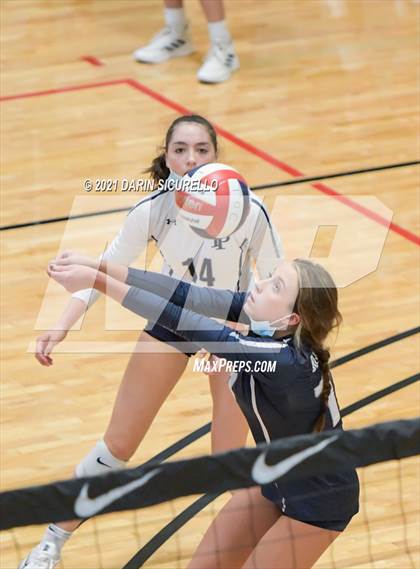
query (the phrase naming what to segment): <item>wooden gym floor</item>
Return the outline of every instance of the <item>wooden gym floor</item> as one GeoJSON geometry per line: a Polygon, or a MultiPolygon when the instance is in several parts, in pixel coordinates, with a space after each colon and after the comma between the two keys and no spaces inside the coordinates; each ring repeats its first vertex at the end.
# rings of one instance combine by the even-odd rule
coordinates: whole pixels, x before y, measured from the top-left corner
{"type": "MultiPolygon", "coordinates": [[[[105,430],[118,384],[141,323],[118,308],[107,308],[113,331],[104,331],[105,304],[102,299],[86,318],[82,330],[72,332],[55,354],[53,368],[40,367],[31,353],[35,336],[52,324],[67,296],[47,281],[45,265],[64,246],[96,255],[121,226],[125,212],[52,222],[53,218],[130,206],[142,197],[139,193],[85,194],[82,180],[138,178],[154,156],[170,122],[181,112],[196,111],[220,126],[221,160],[238,168],[252,186],[275,184],[258,192],[269,205],[289,257],[300,255],[323,257],[333,254],[331,224],[344,228],[339,249],[349,283],[340,290],[344,323],[333,348],[333,359],[418,326],[419,302],[419,165],[411,164],[419,159],[418,88],[419,4],[408,0],[226,0],[227,15],[242,68],[228,83],[212,86],[196,83],[195,74],[209,45],[205,22],[198,1],[186,2],[197,54],[156,66],[139,65],[131,59],[131,53],[162,26],[161,1],[6,0],[2,2],[2,129],[2,333],[1,486],[6,489],[71,477],[73,467],[105,430]],[[367,274],[353,277],[370,254],[367,274]],[[301,177],[322,179],[287,185],[280,184],[301,177]]],[[[316,567],[349,567],[412,567],[418,557],[418,473],[415,460],[367,468],[364,474],[364,509],[316,567]],[[395,481],[400,468],[403,475],[402,495],[395,481]]],[[[64,550],[64,569],[119,568],[170,519],[192,501],[192,497],[142,511],[108,516],[86,524],[64,550]]],[[[417,337],[413,335],[354,360],[335,371],[335,382],[342,407],[417,373],[419,358],[417,337]]],[[[210,420],[211,401],[206,376],[192,372],[192,363],[158,416],[131,464],[138,464],[210,420]]],[[[348,416],[346,428],[358,428],[380,421],[418,416],[419,385],[414,383],[348,416]]],[[[153,556],[146,566],[160,568],[184,567],[214,512],[224,502],[222,498],[186,525],[153,556]]],[[[37,542],[42,528],[30,527],[2,534],[2,569],[17,567],[19,553],[12,539],[16,539],[23,554],[37,542]]],[[[177,458],[209,453],[209,437],[204,437],[178,454],[177,458]]],[[[159,268],[159,254],[147,251],[148,267],[159,268]]]]}

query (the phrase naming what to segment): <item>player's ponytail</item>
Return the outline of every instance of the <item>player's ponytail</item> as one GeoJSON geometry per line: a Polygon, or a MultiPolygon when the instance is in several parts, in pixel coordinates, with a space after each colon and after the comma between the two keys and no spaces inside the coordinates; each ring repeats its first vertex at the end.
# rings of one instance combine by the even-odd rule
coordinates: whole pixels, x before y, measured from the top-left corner
{"type": "Polygon", "coordinates": [[[169,169],[166,164],[165,152],[161,152],[158,156],[154,158],[150,167],[143,172],[149,173],[156,186],[159,184],[160,180],[166,180],[170,173],[169,169]]]}
{"type": "Polygon", "coordinates": [[[328,408],[328,402],[331,389],[331,374],[329,365],[330,351],[319,346],[314,348],[314,351],[317,355],[322,374],[323,382],[322,386],[321,401],[322,407],[321,412],[316,421],[313,428],[314,432],[319,432],[325,429],[326,415],[328,408]]]}
{"type": "Polygon", "coordinates": [[[294,264],[298,274],[299,292],[295,304],[295,310],[300,317],[300,321],[294,334],[295,342],[299,350],[303,343],[310,347],[315,354],[322,373],[321,411],[314,425],[314,431],[320,431],[324,429],[329,397],[331,390],[330,354],[329,350],[325,347],[324,342],[331,331],[340,325],[342,317],[338,307],[338,298],[337,289],[331,275],[320,265],[304,259],[295,259],[294,264]]]}
{"type": "Polygon", "coordinates": [[[149,174],[157,186],[161,180],[166,180],[170,173],[170,171],[166,164],[166,154],[176,127],[181,123],[195,123],[204,127],[208,133],[216,154],[217,156],[218,148],[217,135],[215,129],[207,119],[199,115],[184,115],[186,116],[181,116],[174,120],[167,131],[164,144],[160,149],[160,153],[153,160],[151,166],[143,172],[149,174]]]}

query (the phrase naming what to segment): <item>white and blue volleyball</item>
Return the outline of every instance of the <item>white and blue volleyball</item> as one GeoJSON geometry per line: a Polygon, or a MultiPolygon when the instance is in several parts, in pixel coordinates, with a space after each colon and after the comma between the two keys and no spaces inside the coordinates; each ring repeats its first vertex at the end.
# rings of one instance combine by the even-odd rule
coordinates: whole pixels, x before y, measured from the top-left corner
{"type": "Polygon", "coordinates": [[[247,183],[237,170],[227,165],[219,163],[209,163],[190,170],[182,179],[182,183],[177,187],[175,198],[179,211],[179,216],[187,222],[193,230],[202,237],[211,239],[228,237],[240,228],[248,216],[250,208],[250,191],[247,183]]]}

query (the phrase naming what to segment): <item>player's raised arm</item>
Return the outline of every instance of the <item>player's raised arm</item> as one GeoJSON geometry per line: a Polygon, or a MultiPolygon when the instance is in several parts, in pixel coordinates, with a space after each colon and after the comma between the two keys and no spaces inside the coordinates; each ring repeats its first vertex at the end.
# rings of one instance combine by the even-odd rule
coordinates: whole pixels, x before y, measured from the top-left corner
{"type": "MultiPolygon", "coordinates": [[[[223,289],[213,289],[196,286],[176,278],[145,270],[129,268],[106,261],[101,262],[98,269],[94,267],[96,261],[88,257],[83,257],[76,253],[68,254],[67,261],[82,261],[84,266],[60,263],[50,265],[49,274],[71,292],[83,286],[91,287],[110,296],[121,303],[123,295],[127,293],[130,287],[152,293],[167,302],[171,301],[174,305],[184,307],[201,314],[212,317],[249,323],[247,316],[241,311],[246,298],[246,293],[239,293],[223,289]]],[[[153,319],[157,320],[159,314],[154,312],[153,319]]],[[[158,304],[162,309],[166,303],[162,302],[158,304]]]]}
{"type": "MultiPolygon", "coordinates": [[[[206,290],[201,287],[194,287],[199,295],[203,294],[201,303],[197,300],[197,307],[199,313],[176,304],[152,292],[135,287],[119,281],[100,271],[96,271],[88,267],[78,266],[57,267],[51,266],[48,274],[70,291],[84,285],[90,286],[114,299],[128,309],[145,318],[153,320],[162,326],[179,334],[187,340],[196,344],[217,356],[223,357],[231,361],[243,361],[250,362],[277,359],[281,351],[289,347],[281,343],[263,338],[248,338],[204,315],[205,308],[206,290]]],[[[227,293],[245,299],[245,294],[221,290],[220,294],[227,293]]],[[[186,291],[191,287],[188,283],[184,283],[186,291]]],[[[167,277],[169,283],[173,280],[167,277]]],[[[217,291],[212,291],[217,295],[217,291]]]]}
{"type": "MultiPolygon", "coordinates": [[[[118,234],[113,240],[101,258],[108,259],[123,265],[127,265],[135,259],[145,248],[149,239],[149,229],[152,212],[150,200],[146,199],[140,202],[129,212],[121,229],[118,234]]],[[[100,293],[92,288],[75,290],[64,310],[52,328],[37,337],[35,355],[40,364],[48,367],[54,363],[50,353],[58,343],[64,340],[68,332],[98,298],[100,293]]],[[[55,261],[59,265],[85,264],[94,268],[101,260],[79,255],[76,260],[72,251],[66,251],[59,254],[55,261]]]]}

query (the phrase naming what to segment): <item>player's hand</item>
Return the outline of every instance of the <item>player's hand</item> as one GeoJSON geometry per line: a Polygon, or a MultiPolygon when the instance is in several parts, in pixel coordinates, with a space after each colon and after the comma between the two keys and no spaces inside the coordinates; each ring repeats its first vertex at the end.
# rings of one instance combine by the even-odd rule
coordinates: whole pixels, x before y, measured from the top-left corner
{"type": "Polygon", "coordinates": [[[219,374],[221,370],[219,365],[217,367],[217,362],[221,359],[216,356],[212,354],[210,354],[208,359],[207,361],[211,363],[212,368],[215,367],[215,371],[210,371],[206,372],[209,377],[211,377],[219,374]]]}
{"type": "Polygon", "coordinates": [[[58,254],[56,258],[50,262],[53,264],[61,266],[76,265],[81,265],[97,269],[99,268],[100,261],[99,259],[83,255],[75,251],[66,250],[58,254]]]}
{"type": "MultiPolygon", "coordinates": [[[[197,355],[200,359],[205,358],[207,354],[209,356],[207,360],[209,362],[211,362],[212,366],[217,364],[214,363],[221,359],[212,354],[210,354],[203,348],[201,348],[197,354],[197,355]]],[[[219,371],[210,371],[205,372],[207,376],[211,377],[216,375],[221,372],[219,371]]]]}
{"type": "Polygon", "coordinates": [[[209,353],[203,348],[201,348],[197,353],[197,357],[200,359],[202,359],[209,353]]]}
{"type": "Polygon", "coordinates": [[[92,268],[80,265],[70,265],[62,266],[50,263],[47,270],[48,275],[65,288],[69,292],[73,293],[80,290],[93,287],[98,271],[92,268]]]}
{"type": "Polygon", "coordinates": [[[67,330],[50,330],[40,335],[36,340],[36,348],[35,357],[41,365],[48,367],[53,364],[53,360],[50,355],[55,346],[65,338],[67,334],[67,330]]]}

